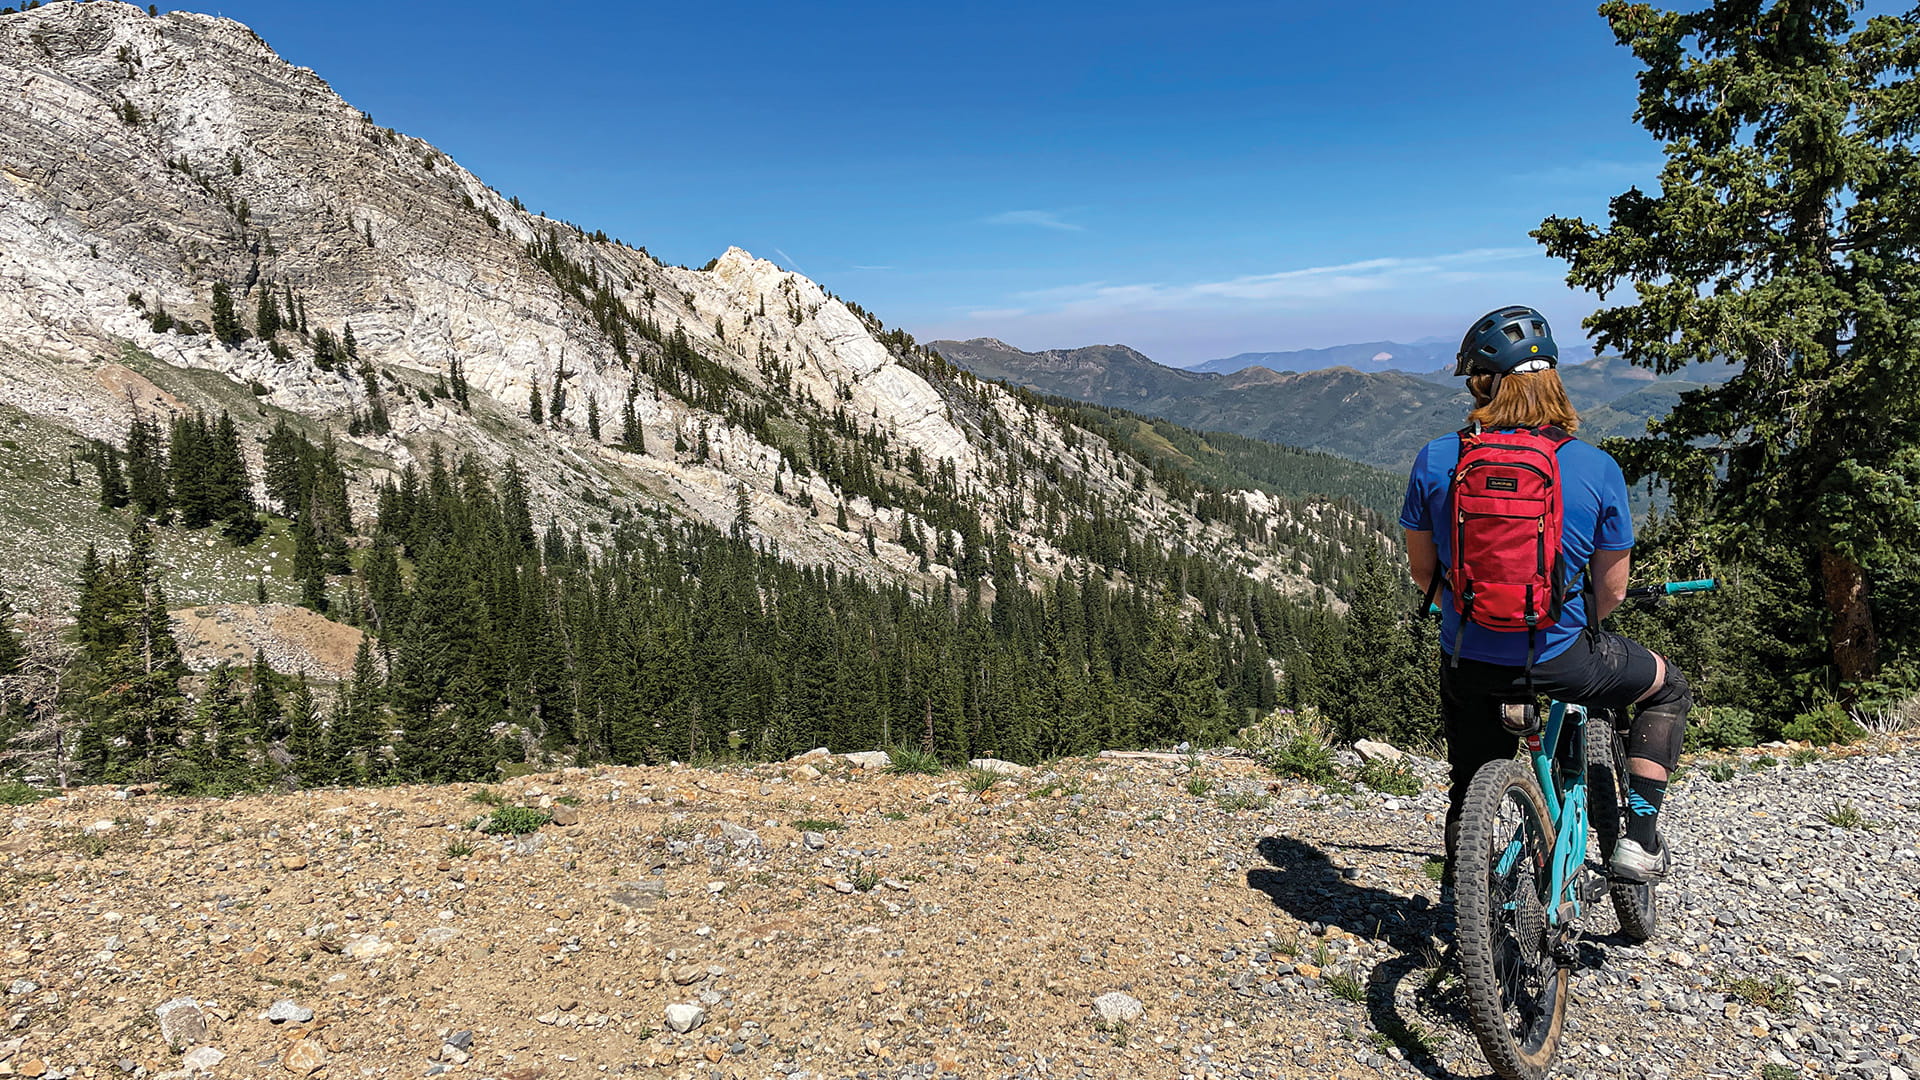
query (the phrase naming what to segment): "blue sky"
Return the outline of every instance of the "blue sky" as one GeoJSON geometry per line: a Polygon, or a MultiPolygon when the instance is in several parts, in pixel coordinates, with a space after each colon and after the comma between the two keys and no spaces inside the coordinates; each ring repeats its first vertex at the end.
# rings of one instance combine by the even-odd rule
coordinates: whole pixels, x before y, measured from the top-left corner
{"type": "Polygon", "coordinates": [[[1250,351],[1455,334],[1479,312],[1502,303],[1535,303],[1570,337],[1595,300],[1572,293],[1526,233],[1550,212],[1603,216],[1607,197],[1655,175],[1660,149],[1632,123],[1635,65],[1587,3],[1276,2],[1102,3],[492,3],[228,0],[216,12],[247,22],[290,61],[313,68],[380,123],[433,142],[493,186],[534,208],[646,247],[668,261],[697,265],[734,244],[803,272],[920,338],[997,336],[1027,349],[1124,342],[1173,364],[1250,351]]]}

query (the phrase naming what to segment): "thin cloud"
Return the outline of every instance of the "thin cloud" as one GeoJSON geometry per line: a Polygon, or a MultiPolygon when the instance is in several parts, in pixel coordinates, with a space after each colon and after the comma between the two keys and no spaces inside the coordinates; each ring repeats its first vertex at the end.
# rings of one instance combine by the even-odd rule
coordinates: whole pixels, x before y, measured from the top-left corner
{"type": "Polygon", "coordinates": [[[897,268],[890,265],[868,265],[852,264],[849,269],[860,271],[890,271],[897,268]]]}
{"type": "Polygon", "coordinates": [[[1039,210],[1015,210],[994,214],[981,220],[986,224],[997,225],[1030,226],[1063,231],[1084,231],[1084,226],[1064,221],[1055,212],[1039,210]]]}
{"type": "Polygon", "coordinates": [[[796,260],[783,250],[777,247],[773,249],[792,269],[806,276],[806,271],[798,264],[796,260]]]}
{"type": "Polygon", "coordinates": [[[1442,281],[1454,284],[1484,279],[1492,281],[1511,271],[1503,264],[1540,255],[1533,248],[1486,248],[1430,256],[1382,257],[1340,264],[1309,267],[1195,283],[1124,283],[1092,282],[1016,294],[1012,299],[1031,310],[1173,310],[1206,307],[1324,301],[1360,294],[1386,292],[1425,282],[1442,281]]]}

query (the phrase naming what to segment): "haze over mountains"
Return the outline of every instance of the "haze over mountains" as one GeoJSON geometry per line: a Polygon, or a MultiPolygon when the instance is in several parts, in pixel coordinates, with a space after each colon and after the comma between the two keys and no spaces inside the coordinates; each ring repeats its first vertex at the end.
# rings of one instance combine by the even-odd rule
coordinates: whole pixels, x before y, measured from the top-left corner
{"type": "MultiPolygon", "coordinates": [[[[1438,373],[1449,376],[1454,364],[1457,340],[1431,336],[1412,343],[1373,341],[1316,348],[1269,352],[1248,352],[1188,365],[1183,369],[1201,373],[1231,374],[1253,366],[1261,366],[1277,372],[1309,371],[1342,366],[1365,372],[1397,371],[1422,375],[1438,373]]],[[[1561,343],[1564,364],[1592,359],[1592,350],[1584,345],[1561,343]]]]}
{"type": "MultiPolygon", "coordinates": [[[[1121,344],[1026,352],[995,338],[929,342],[940,355],[982,376],[1042,393],[1080,399],[1161,417],[1189,427],[1228,432],[1279,443],[1326,451],[1389,469],[1404,468],[1422,443],[1461,424],[1468,402],[1462,381],[1449,376],[1419,375],[1397,370],[1362,371],[1346,365],[1291,372],[1250,365],[1226,374],[1171,368],[1121,344]]],[[[1613,357],[1563,365],[1560,372],[1583,419],[1582,437],[1592,440],[1643,431],[1646,419],[1664,414],[1685,390],[1719,377],[1716,368],[1696,368],[1664,378],[1613,357]]]]}

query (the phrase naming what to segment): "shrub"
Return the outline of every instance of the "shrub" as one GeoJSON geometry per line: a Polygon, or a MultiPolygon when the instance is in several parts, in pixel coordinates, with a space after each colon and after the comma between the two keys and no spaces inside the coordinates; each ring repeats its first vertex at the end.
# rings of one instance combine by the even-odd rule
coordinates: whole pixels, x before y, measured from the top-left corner
{"type": "Polygon", "coordinates": [[[1374,759],[1364,763],[1354,776],[1355,780],[1381,793],[1409,797],[1419,794],[1422,785],[1405,761],[1391,762],[1381,759],[1374,759]]]}
{"type": "Polygon", "coordinates": [[[46,793],[22,781],[11,780],[0,783],[0,805],[20,806],[34,803],[45,797],[46,793]]]}
{"type": "Polygon", "coordinates": [[[799,831],[826,832],[843,830],[845,826],[842,822],[823,819],[801,819],[791,822],[791,827],[799,831]]]}
{"type": "Polygon", "coordinates": [[[1756,978],[1746,977],[1733,980],[1722,986],[1721,990],[1730,996],[1740,998],[1752,1006],[1780,1012],[1792,1003],[1791,986],[1782,977],[1776,976],[1771,981],[1763,982],[1756,978]]]}
{"type": "Polygon", "coordinates": [[[1317,713],[1313,709],[1297,713],[1284,709],[1275,711],[1241,733],[1246,750],[1253,759],[1277,773],[1301,778],[1316,783],[1324,783],[1335,778],[1334,755],[1317,713]]]}
{"type": "Polygon", "coordinates": [[[1783,729],[1785,739],[1807,741],[1817,745],[1850,744],[1865,736],[1865,730],[1853,719],[1844,706],[1834,701],[1829,701],[1800,714],[1783,729]]]}
{"type": "Polygon", "coordinates": [[[1721,750],[1753,746],[1757,740],[1754,715],[1748,710],[1727,706],[1702,706],[1693,710],[1689,718],[1685,741],[1689,750],[1706,749],[1721,750]]]}
{"type": "Polygon", "coordinates": [[[482,827],[483,832],[501,834],[523,834],[535,832],[551,820],[550,815],[537,809],[521,806],[496,806],[490,818],[482,827]]]}

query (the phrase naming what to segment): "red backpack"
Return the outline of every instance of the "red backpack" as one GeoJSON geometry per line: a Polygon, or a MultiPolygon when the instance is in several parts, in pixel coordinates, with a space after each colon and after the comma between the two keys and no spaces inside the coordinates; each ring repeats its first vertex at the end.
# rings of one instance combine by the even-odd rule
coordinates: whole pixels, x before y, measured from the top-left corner
{"type": "Polygon", "coordinates": [[[1460,636],[1468,620],[1492,631],[1529,633],[1528,672],[1535,656],[1538,630],[1556,625],[1567,592],[1561,546],[1563,509],[1558,451],[1573,437],[1555,426],[1504,431],[1461,430],[1459,461],[1450,474],[1446,526],[1451,532],[1451,560],[1443,572],[1461,621],[1453,649],[1457,664],[1460,636]]]}

